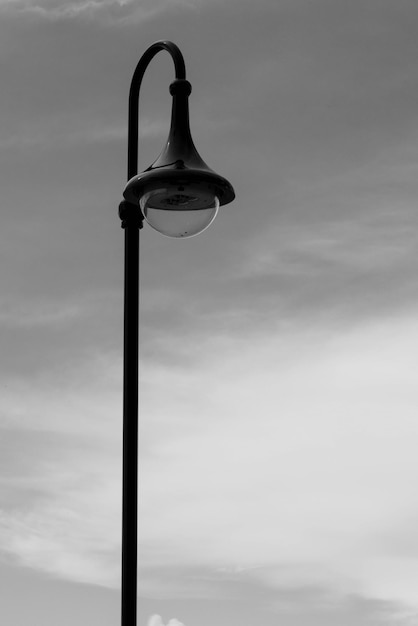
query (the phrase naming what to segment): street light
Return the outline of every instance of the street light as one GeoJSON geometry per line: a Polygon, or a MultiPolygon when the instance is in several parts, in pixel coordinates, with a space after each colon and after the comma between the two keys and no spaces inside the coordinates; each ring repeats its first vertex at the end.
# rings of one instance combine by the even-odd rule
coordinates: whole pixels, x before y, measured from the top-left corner
{"type": "Polygon", "coordinates": [[[138,322],[139,288],[139,230],[142,226],[144,218],[150,226],[167,236],[174,237],[191,237],[205,230],[215,218],[219,207],[232,201],[235,195],[231,184],[208,167],[197,152],[191,136],[189,124],[188,99],[191,92],[191,84],[186,80],[184,59],[178,47],[170,41],[158,41],[149,47],[139,61],[132,78],[129,97],[128,142],[128,181],[123,193],[125,199],[119,206],[119,213],[125,233],[124,294],[123,433],[122,522],[122,579],[121,626],[136,626],[137,584],[137,522],[138,472],[138,322]],[[173,59],[175,70],[175,80],[170,86],[170,92],[173,98],[170,133],[166,145],[157,160],[143,172],[138,174],[138,111],[139,91],[146,68],[155,55],[162,50],[168,51],[173,59]]]}

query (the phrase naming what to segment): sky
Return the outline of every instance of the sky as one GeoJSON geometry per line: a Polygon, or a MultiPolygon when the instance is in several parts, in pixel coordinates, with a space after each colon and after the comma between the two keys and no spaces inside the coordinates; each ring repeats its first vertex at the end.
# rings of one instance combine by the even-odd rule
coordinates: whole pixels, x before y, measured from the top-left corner
{"type": "MultiPolygon", "coordinates": [[[[141,232],[140,299],[139,626],[418,626],[418,251],[418,3],[409,0],[0,0],[0,211],[0,617],[6,626],[112,626],[120,622],[120,576],[123,284],[123,234],[117,212],[126,180],[127,104],[131,75],[141,55],[155,40],[169,39],[182,49],[193,90],[190,100],[191,134],[204,161],[233,184],[237,200],[221,209],[212,226],[199,236],[185,240],[168,239],[145,225],[141,232]]],[[[168,134],[171,100],[168,87],[175,74],[169,54],[161,51],[149,66],[141,88],[139,168],[143,170],[157,158],[168,134]]]]}

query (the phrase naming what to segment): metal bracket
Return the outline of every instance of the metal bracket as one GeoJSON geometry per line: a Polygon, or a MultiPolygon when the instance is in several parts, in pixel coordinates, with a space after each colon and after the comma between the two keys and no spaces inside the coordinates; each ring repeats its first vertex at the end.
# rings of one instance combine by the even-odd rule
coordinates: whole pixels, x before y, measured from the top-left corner
{"type": "Polygon", "coordinates": [[[124,228],[131,226],[136,227],[140,229],[143,227],[143,222],[144,218],[138,206],[124,200],[119,205],[119,216],[121,220],[121,227],[124,228]]]}

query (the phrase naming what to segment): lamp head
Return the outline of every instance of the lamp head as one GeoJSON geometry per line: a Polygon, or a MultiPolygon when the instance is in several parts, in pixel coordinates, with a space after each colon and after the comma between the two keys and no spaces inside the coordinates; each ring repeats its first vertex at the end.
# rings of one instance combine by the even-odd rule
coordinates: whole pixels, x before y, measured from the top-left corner
{"type": "Polygon", "coordinates": [[[191,85],[186,79],[177,79],[170,86],[173,102],[170,132],[165,148],[155,162],[143,172],[130,179],[125,187],[124,196],[128,202],[138,205],[145,219],[153,228],[170,237],[190,237],[204,231],[215,218],[219,207],[232,201],[235,196],[234,190],[228,181],[211,170],[198,154],[191,136],[189,124],[188,97],[191,92],[191,85]]]}

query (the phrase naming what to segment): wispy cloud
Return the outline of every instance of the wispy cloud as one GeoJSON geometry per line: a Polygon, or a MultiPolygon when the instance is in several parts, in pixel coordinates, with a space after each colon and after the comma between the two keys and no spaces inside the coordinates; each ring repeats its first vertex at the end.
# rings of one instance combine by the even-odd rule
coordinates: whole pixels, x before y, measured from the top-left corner
{"type": "Polygon", "coordinates": [[[0,325],[3,329],[12,328],[25,328],[32,329],[38,327],[58,327],[65,326],[83,317],[88,313],[88,309],[80,303],[71,302],[63,303],[40,301],[36,302],[2,303],[0,318],[0,325]]]}
{"type": "MultiPolygon", "coordinates": [[[[140,22],[154,17],[173,3],[168,0],[141,0],[140,5],[133,0],[80,0],[66,3],[59,0],[0,0],[0,9],[11,14],[37,18],[46,21],[62,21],[101,19],[106,22],[121,23],[134,20],[140,22]]],[[[176,4],[183,6],[195,6],[184,0],[175,0],[176,4]]]]}
{"type": "Polygon", "coordinates": [[[120,293],[106,290],[87,293],[80,293],[65,297],[50,297],[35,295],[31,297],[29,295],[17,297],[13,295],[0,297],[0,329],[6,338],[6,333],[12,329],[23,329],[27,330],[42,329],[56,330],[70,327],[82,320],[86,323],[91,318],[100,315],[105,305],[109,308],[120,304],[120,293]]]}
{"type": "MultiPolygon", "coordinates": [[[[4,133],[0,140],[0,148],[4,150],[11,149],[31,148],[44,149],[68,148],[83,145],[127,141],[127,123],[121,124],[116,123],[110,124],[105,122],[95,127],[90,125],[86,128],[80,128],[80,122],[69,123],[69,119],[49,120],[40,123],[36,129],[32,126],[25,128],[20,128],[18,132],[10,134],[4,133]]],[[[141,137],[148,137],[163,136],[167,131],[167,125],[160,123],[141,120],[141,137]]]]}
{"type": "Polygon", "coordinates": [[[84,16],[89,17],[99,12],[113,7],[121,9],[127,5],[132,4],[132,0],[82,0],[74,2],[64,3],[57,1],[38,2],[37,0],[3,0],[0,4],[1,9],[23,14],[30,14],[49,19],[70,19],[84,16]]]}

